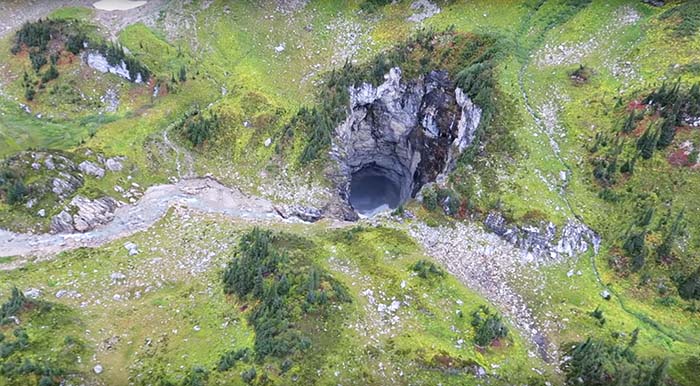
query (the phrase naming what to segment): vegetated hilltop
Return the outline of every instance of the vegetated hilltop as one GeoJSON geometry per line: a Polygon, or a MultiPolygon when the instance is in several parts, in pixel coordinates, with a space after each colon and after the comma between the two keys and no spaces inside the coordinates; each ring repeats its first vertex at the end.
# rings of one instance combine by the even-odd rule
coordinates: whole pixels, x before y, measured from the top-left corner
{"type": "MultiPolygon", "coordinates": [[[[124,204],[136,211],[149,186],[207,175],[250,196],[269,199],[276,215],[269,221],[224,211],[195,211],[198,192],[181,191],[190,205],[176,206],[151,228],[99,246],[50,255],[0,257],[0,385],[81,383],[98,384],[480,384],[693,385],[700,356],[700,267],[698,149],[700,145],[700,7],[694,2],[557,0],[553,1],[218,1],[154,2],[127,12],[107,12],[81,6],[50,10],[63,4],[3,5],[13,14],[0,44],[0,227],[16,232],[99,233],[124,204]],[[410,188],[410,199],[385,216],[348,223],[357,218],[348,201],[349,178],[367,166],[410,188]]],[[[0,244],[18,236],[2,231],[0,244]]],[[[41,249],[41,236],[25,236],[41,249]]]]}

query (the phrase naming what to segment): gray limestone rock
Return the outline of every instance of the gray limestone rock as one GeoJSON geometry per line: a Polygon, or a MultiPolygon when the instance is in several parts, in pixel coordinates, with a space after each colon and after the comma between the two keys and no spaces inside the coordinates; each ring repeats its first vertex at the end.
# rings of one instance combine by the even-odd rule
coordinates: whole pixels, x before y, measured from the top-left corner
{"type": "Polygon", "coordinates": [[[385,82],[378,86],[365,83],[349,89],[350,99],[350,112],[345,122],[337,127],[331,155],[337,160],[340,169],[332,178],[338,184],[341,198],[348,196],[351,176],[364,168],[371,167],[378,169],[399,188],[401,202],[415,194],[422,185],[436,180],[438,176],[451,170],[457,155],[473,144],[476,129],[481,121],[481,111],[460,88],[455,88],[445,71],[434,71],[416,80],[404,81],[400,68],[393,68],[385,76],[385,82]]]}
{"type": "Polygon", "coordinates": [[[584,224],[572,219],[561,229],[561,233],[557,235],[557,227],[551,223],[543,223],[540,227],[530,226],[519,226],[508,224],[503,216],[497,212],[490,212],[484,222],[487,228],[505,240],[537,258],[552,259],[559,259],[566,256],[571,257],[576,256],[587,251],[591,248],[597,253],[600,245],[600,237],[584,224]]]}
{"type": "Polygon", "coordinates": [[[117,201],[110,197],[104,197],[94,200],[78,195],[72,199],[68,206],[69,208],[62,211],[51,219],[51,231],[54,233],[59,233],[86,232],[93,229],[99,225],[105,224],[111,221],[114,216],[114,212],[119,205],[117,201]]]}
{"type": "Polygon", "coordinates": [[[110,158],[105,161],[105,165],[106,169],[113,172],[117,172],[122,170],[123,169],[123,165],[124,157],[112,157],[114,158],[110,158]]]}
{"type": "Polygon", "coordinates": [[[91,175],[95,177],[100,178],[104,177],[105,170],[94,163],[86,160],[79,164],[78,168],[82,172],[86,174],[91,175]]]}

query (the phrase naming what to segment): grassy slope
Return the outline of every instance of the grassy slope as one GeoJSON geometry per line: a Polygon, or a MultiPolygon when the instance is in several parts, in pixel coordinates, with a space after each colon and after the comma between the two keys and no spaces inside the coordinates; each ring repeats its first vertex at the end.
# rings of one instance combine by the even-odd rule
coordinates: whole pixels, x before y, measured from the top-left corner
{"type": "MultiPolygon", "coordinates": [[[[655,18],[661,11],[627,1],[595,2],[563,24],[544,31],[547,15],[556,14],[558,3],[552,1],[532,16],[527,6],[484,1],[453,5],[426,22],[438,29],[453,25],[462,30],[499,33],[518,43],[520,49],[502,65],[500,85],[515,101],[527,123],[515,131],[525,154],[509,181],[509,193],[504,196],[505,203],[518,217],[533,207],[545,210],[555,222],[560,223],[571,215],[564,198],[570,201],[575,211],[596,228],[604,229],[617,212],[596,196],[597,190],[593,189],[584,146],[595,135],[590,126],[610,128],[622,118],[610,112],[614,96],[622,85],[626,89],[643,88],[650,82],[658,81],[659,70],[670,69],[672,64],[693,62],[697,39],[670,45],[666,25],[655,18]],[[625,4],[634,7],[642,18],[638,24],[625,27],[582,60],[597,71],[591,84],[575,88],[568,79],[568,74],[578,63],[540,68],[527,58],[543,45],[555,46],[564,43],[576,43],[610,25],[615,10],[625,4]],[[557,181],[559,172],[566,169],[553,153],[549,142],[527,113],[518,82],[519,71],[524,66],[523,83],[533,106],[542,106],[553,94],[565,95],[558,116],[565,129],[563,137],[558,138],[562,159],[573,168],[566,194],[560,194],[557,184],[552,189],[542,180],[557,181]],[[643,79],[624,86],[606,67],[606,58],[616,54],[638,64],[638,73],[643,79]]],[[[203,61],[195,65],[233,92],[220,103],[228,103],[235,117],[229,130],[237,149],[228,160],[233,164],[264,160],[272,155],[260,145],[267,134],[242,128],[240,123],[251,116],[282,107],[288,114],[301,104],[309,102],[313,83],[299,81],[317,64],[330,65],[335,35],[323,29],[337,14],[354,8],[342,2],[318,2],[312,4],[319,12],[296,16],[303,20],[288,24],[281,15],[267,20],[270,11],[260,6],[242,2],[231,6],[231,16],[220,18],[222,4],[216,3],[199,18],[211,23],[219,38],[213,42],[202,28],[199,38],[212,44],[203,61]],[[245,108],[251,92],[260,93],[268,102],[259,110],[245,108]],[[273,48],[284,40],[287,48],[281,55],[276,54],[273,48]],[[302,27],[312,24],[314,33],[309,34],[302,27]],[[305,49],[294,49],[302,41],[305,49]],[[307,50],[319,54],[306,56],[307,50]]],[[[699,355],[693,345],[675,343],[647,323],[625,311],[614,300],[603,305],[609,321],[604,328],[592,327],[594,320],[586,314],[602,302],[590,259],[582,257],[574,266],[585,274],[572,284],[565,274],[572,266],[551,267],[550,292],[562,304],[552,310],[537,310],[542,316],[572,319],[568,329],[562,333],[561,341],[581,337],[591,331],[600,336],[608,336],[613,331],[630,331],[636,326],[642,326],[641,352],[652,355],[668,352],[676,359],[672,363],[672,374],[683,377],[683,357],[689,353],[699,355]]],[[[205,103],[219,98],[218,89],[209,81],[200,79],[187,84],[187,92],[166,97],[151,108],[104,126],[88,144],[112,154],[129,154],[140,164],[147,163],[141,151],[142,142],[193,103],[205,103]]],[[[700,326],[693,322],[697,317],[682,310],[682,306],[663,306],[647,299],[650,291],[637,289],[633,281],[621,281],[606,269],[605,259],[607,250],[603,249],[597,265],[602,272],[604,284],[615,282],[628,310],[641,312],[684,337],[697,336],[700,326]]],[[[407,3],[388,6],[376,23],[350,15],[358,24],[370,28],[374,52],[409,34],[412,28],[404,21],[409,12],[407,3]]],[[[696,202],[692,193],[697,173],[685,170],[671,170],[658,158],[642,167],[645,172],[635,174],[634,187],[650,186],[663,176],[690,181],[685,188],[674,193],[688,206],[696,202]]],[[[137,40],[148,39],[147,48],[164,49],[159,37],[136,25],[120,35],[125,44],[138,54],[137,40]]],[[[150,50],[144,50],[143,58],[170,71],[181,63],[175,58],[147,57],[150,50]]],[[[60,144],[70,148],[71,142],[60,144]]]]}
{"type": "MultiPolygon", "coordinates": [[[[86,375],[97,362],[105,367],[103,378],[115,384],[148,379],[155,374],[167,374],[172,380],[180,377],[196,364],[211,370],[216,367],[220,355],[228,350],[252,346],[253,333],[246,323],[247,314],[235,300],[224,296],[220,278],[221,267],[231,257],[239,235],[250,225],[233,223],[226,219],[196,215],[184,220],[171,214],[150,230],[131,237],[142,252],[129,258],[121,240],[94,251],[82,250],[64,254],[52,262],[35,264],[20,271],[1,274],[0,294],[7,295],[11,286],[39,288],[52,302],[59,290],[76,291],[80,296],[63,296],[55,301],[79,313],[86,330],[77,332],[77,338],[86,341],[89,353],[80,367],[86,375]],[[125,281],[115,281],[109,277],[117,271],[126,275],[125,281]],[[111,339],[112,348],[104,342],[111,339]]],[[[506,383],[537,376],[530,368],[541,366],[536,359],[528,358],[525,343],[514,332],[505,347],[478,352],[471,342],[470,312],[486,301],[451,278],[424,280],[411,273],[409,266],[422,257],[413,243],[399,232],[379,228],[356,232],[349,238],[343,230],[330,231],[296,226],[280,226],[274,228],[299,235],[314,243],[314,249],[304,251],[349,288],[354,301],[337,312],[342,317],[323,327],[310,320],[307,329],[318,330],[312,339],[315,348],[289,372],[318,383],[351,383],[361,379],[367,384],[384,384],[390,377],[400,384],[433,384],[437,378],[445,384],[473,383],[471,375],[447,375],[438,370],[427,370],[437,354],[475,361],[491,371],[491,363],[500,366],[495,372],[506,383]],[[377,313],[377,304],[368,304],[367,290],[372,290],[377,301],[388,305],[394,298],[404,302],[397,314],[399,322],[395,325],[377,313]],[[334,345],[324,345],[324,339],[331,339],[334,345]],[[464,339],[465,343],[457,348],[457,339],[464,339]],[[457,316],[460,309],[465,317],[457,316]]],[[[210,384],[239,383],[238,374],[253,364],[241,364],[226,373],[210,372],[210,384]]],[[[37,336],[52,335],[51,331],[31,331],[37,336]]],[[[261,373],[265,366],[256,366],[261,373]]]]}

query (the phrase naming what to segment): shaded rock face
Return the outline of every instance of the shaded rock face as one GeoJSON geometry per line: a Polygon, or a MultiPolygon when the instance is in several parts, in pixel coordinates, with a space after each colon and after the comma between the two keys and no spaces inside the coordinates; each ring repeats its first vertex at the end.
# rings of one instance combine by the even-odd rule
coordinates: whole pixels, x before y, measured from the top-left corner
{"type": "Polygon", "coordinates": [[[400,68],[393,68],[385,77],[386,81],[378,87],[365,83],[350,89],[350,112],[345,122],[337,128],[332,153],[341,168],[337,180],[341,197],[351,203],[360,203],[361,208],[355,207],[358,212],[369,215],[383,205],[394,208],[416,194],[424,184],[434,181],[451,170],[458,155],[472,144],[475,131],[481,119],[481,111],[459,88],[455,88],[446,72],[435,71],[415,80],[403,81],[400,68]],[[356,179],[364,180],[367,184],[358,184],[356,179]],[[372,184],[384,184],[382,189],[372,184]]]}
{"type": "Polygon", "coordinates": [[[69,207],[65,209],[51,219],[51,229],[52,233],[61,233],[86,232],[100,225],[110,222],[114,217],[114,212],[119,205],[117,201],[110,197],[104,197],[94,200],[78,195],[71,200],[69,207]]]}
{"type": "Polygon", "coordinates": [[[557,235],[557,227],[552,223],[543,223],[541,227],[519,226],[508,224],[501,214],[496,212],[491,212],[487,217],[484,223],[489,229],[502,238],[526,252],[531,259],[540,258],[557,260],[564,257],[573,257],[585,252],[592,248],[594,252],[598,253],[601,240],[599,236],[585,225],[577,221],[570,220],[557,235]]]}

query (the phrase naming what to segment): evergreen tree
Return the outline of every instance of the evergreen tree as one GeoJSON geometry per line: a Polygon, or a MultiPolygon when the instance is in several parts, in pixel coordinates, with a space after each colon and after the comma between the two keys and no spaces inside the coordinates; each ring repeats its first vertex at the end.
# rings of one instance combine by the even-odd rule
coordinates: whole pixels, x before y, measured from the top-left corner
{"type": "Polygon", "coordinates": [[[640,218],[638,222],[639,227],[644,227],[648,226],[651,222],[652,219],[655,212],[655,208],[654,207],[650,207],[646,209],[644,213],[640,218]]]}
{"type": "Polygon", "coordinates": [[[700,83],[695,83],[689,91],[688,96],[686,103],[686,110],[689,115],[693,117],[697,117],[700,116],[700,83]]]}
{"type": "Polygon", "coordinates": [[[650,126],[638,140],[637,143],[637,148],[642,158],[647,159],[651,158],[656,147],[658,139],[658,133],[650,126]]]}
{"type": "Polygon", "coordinates": [[[630,159],[629,159],[621,166],[620,171],[622,173],[626,173],[633,174],[634,172],[634,168],[636,161],[636,156],[630,159]]]}
{"type": "Polygon", "coordinates": [[[648,253],[647,246],[646,248],[645,241],[646,231],[641,231],[643,232],[631,234],[628,238],[624,244],[623,248],[628,255],[632,257],[632,271],[638,271],[643,267],[645,263],[645,259],[648,253]]]}
{"type": "Polygon", "coordinates": [[[684,225],[683,218],[684,220],[684,210],[681,210],[677,215],[670,227],[667,229],[666,234],[661,244],[657,247],[656,252],[657,257],[659,260],[670,255],[672,251],[673,245],[677,236],[683,231],[684,225]]]}
{"type": "Polygon", "coordinates": [[[663,149],[672,143],[676,133],[676,129],[674,119],[669,117],[665,119],[661,126],[658,140],[656,144],[657,149],[663,149]]]}
{"type": "Polygon", "coordinates": [[[263,277],[262,268],[258,266],[257,273],[254,279],[254,283],[252,291],[252,296],[256,298],[262,298],[264,291],[264,279],[263,277]]]}
{"type": "Polygon", "coordinates": [[[11,296],[10,299],[0,306],[0,324],[4,324],[7,319],[12,316],[16,316],[16,315],[28,302],[24,294],[16,287],[14,287],[11,292],[11,296]]]}
{"type": "Polygon", "coordinates": [[[59,77],[59,73],[56,67],[52,64],[42,77],[42,83],[45,83],[55,79],[59,77]]]}
{"type": "Polygon", "coordinates": [[[635,328],[631,334],[630,342],[629,343],[629,347],[631,347],[635,346],[638,340],[638,337],[640,330],[638,326],[637,328],[635,328]]]}
{"type": "Polygon", "coordinates": [[[187,79],[187,74],[185,66],[184,65],[180,67],[179,74],[179,81],[181,82],[185,82],[187,79]]]}
{"type": "Polygon", "coordinates": [[[679,293],[682,298],[687,300],[694,299],[700,299],[700,266],[698,269],[687,277],[681,281],[678,289],[679,293]]]}
{"type": "Polygon", "coordinates": [[[629,115],[625,122],[623,127],[622,130],[623,133],[629,133],[633,131],[636,127],[638,121],[638,117],[635,111],[631,111],[629,115]]]}
{"type": "Polygon", "coordinates": [[[7,194],[6,201],[9,205],[13,205],[22,202],[27,194],[27,189],[21,179],[17,179],[9,188],[7,194]]]}

